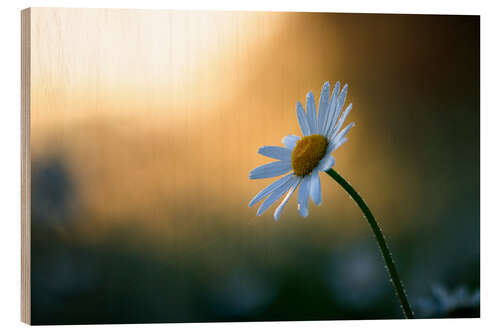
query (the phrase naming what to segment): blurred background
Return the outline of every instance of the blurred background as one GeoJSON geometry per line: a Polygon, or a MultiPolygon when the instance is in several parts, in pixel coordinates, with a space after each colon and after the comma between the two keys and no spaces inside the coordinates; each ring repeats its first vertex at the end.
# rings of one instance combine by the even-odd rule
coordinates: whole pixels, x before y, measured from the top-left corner
{"type": "Polygon", "coordinates": [[[271,210],[259,218],[247,202],[272,180],[249,181],[249,171],[269,160],[257,154],[259,145],[279,145],[286,134],[300,134],[294,107],[311,89],[317,98],[324,81],[349,83],[347,102],[354,105],[347,121],[356,121],[347,143],[334,153],[337,169],[361,194],[382,226],[417,318],[479,317],[480,248],[479,237],[479,16],[466,16],[243,12],[192,12],[124,10],[38,9],[32,11],[31,141],[32,323],[47,324],[352,319],[403,318],[372,233],[358,207],[328,175],[322,174],[323,205],[311,207],[308,219],[302,219],[296,211],[296,193],[276,224],[271,210]]]}

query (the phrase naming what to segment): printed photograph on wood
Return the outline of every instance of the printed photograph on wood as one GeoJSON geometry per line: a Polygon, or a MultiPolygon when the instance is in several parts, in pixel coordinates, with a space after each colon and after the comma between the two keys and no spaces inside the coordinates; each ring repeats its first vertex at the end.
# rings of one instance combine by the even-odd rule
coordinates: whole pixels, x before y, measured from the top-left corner
{"type": "Polygon", "coordinates": [[[29,45],[29,142],[30,290],[30,321],[33,325],[247,321],[401,319],[408,317],[393,284],[394,280],[369,223],[352,193],[328,170],[343,176],[369,208],[383,233],[414,318],[479,317],[480,313],[479,22],[478,16],[148,10],[31,8],[27,30],[29,45]],[[288,184],[251,199],[272,183],[289,174],[288,184]],[[270,167],[257,168],[274,161],[270,167]]]}

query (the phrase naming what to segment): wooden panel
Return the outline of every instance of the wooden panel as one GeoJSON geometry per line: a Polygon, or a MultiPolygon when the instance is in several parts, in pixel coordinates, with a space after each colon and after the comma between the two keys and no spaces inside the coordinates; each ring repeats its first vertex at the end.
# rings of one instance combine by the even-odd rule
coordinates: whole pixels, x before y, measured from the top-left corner
{"type": "Polygon", "coordinates": [[[31,58],[31,11],[29,8],[21,11],[21,263],[21,320],[29,325],[31,320],[30,305],[31,290],[30,285],[30,248],[31,243],[30,222],[30,96],[31,92],[30,88],[31,58]]]}

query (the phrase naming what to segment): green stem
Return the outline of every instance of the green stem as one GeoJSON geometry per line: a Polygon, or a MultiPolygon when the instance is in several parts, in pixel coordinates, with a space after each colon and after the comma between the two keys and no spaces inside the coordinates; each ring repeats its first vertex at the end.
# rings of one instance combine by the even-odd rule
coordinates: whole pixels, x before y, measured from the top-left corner
{"type": "Polygon", "coordinates": [[[378,244],[387,267],[391,280],[392,281],[397,295],[401,303],[404,314],[409,319],[413,319],[414,317],[412,310],[410,306],[404,289],[391,256],[391,254],[388,248],[383,234],[370,210],[362,198],[346,180],[335,171],[330,169],[325,172],[328,174],[344,188],[359,206],[367,219],[375,235],[378,244]]]}

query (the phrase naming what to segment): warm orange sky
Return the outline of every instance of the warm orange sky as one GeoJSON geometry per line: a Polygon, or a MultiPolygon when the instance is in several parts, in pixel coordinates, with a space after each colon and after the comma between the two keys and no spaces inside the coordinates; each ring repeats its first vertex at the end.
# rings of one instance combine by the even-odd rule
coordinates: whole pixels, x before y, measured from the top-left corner
{"type": "MultiPolygon", "coordinates": [[[[425,121],[444,112],[443,101],[450,98],[444,90],[437,98],[426,88],[427,82],[447,86],[437,79],[427,81],[428,76],[438,72],[447,80],[457,71],[446,56],[448,49],[436,47],[435,40],[455,41],[434,26],[446,19],[366,15],[295,13],[193,12],[179,11],[40,9],[32,10],[31,145],[34,162],[57,156],[65,161],[77,184],[81,209],[89,215],[87,226],[107,229],[118,223],[135,223],[146,229],[167,232],[173,224],[177,231],[192,228],[202,229],[214,219],[230,221],[235,216],[242,225],[271,223],[272,213],[256,219],[255,210],[247,207],[248,201],[271,180],[248,181],[248,171],[268,160],[256,154],[258,146],[279,145],[283,135],[300,133],[295,112],[296,100],[304,102],[306,93],[311,89],[317,97],[324,81],[349,83],[348,103],[354,103],[349,119],[357,124],[349,135],[349,141],[336,154],[336,168],[355,184],[380,218],[388,232],[420,227],[407,218],[424,208],[437,214],[445,206],[439,193],[430,191],[425,176],[433,170],[427,155],[416,157],[430,147],[428,141],[438,136],[423,136],[443,128],[439,123],[425,121]],[[401,147],[400,141],[410,134],[416,139],[401,147]],[[436,126],[421,132],[414,126],[436,126]],[[442,35],[430,35],[425,29],[440,31],[442,35]],[[436,197],[425,202],[420,200],[425,196],[436,197]]],[[[346,195],[322,175],[324,204],[312,209],[308,222],[335,229],[342,228],[350,232],[366,231],[359,212],[346,195]],[[324,224],[324,218],[332,219],[333,210],[335,223],[324,224]]],[[[293,197],[281,220],[299,219],[293,197]]],[[[451,190],[458,186],[451,174],[443,172],[441,187],[451,190]]],[[[432,162],[445,168],[455,151],[452,146],[444,161],[433,155],[432,162]]],[[[458,112],[467,105],[459,102],[452,112],[458,112]]],[[[461,53],[468,48],[456,47],[461,53]]]]}
{"type": "Polygon", "coordinates": [[[255,68],[250,61],[261,56],[263,47],[274,41],[287,19],[286,14],[245,13],[231,12],[197,12],[130,10],[100,10],[48,9],[33,10],[32,19],[32,77],[34,106],[39,112],[33,113],[35,126],[49,122],[53,125],[65,124],[69,116],[72,122],[97,117],[147,117],[164,118],[179,117],[186,107],[195,107],[194,116],[215,114],[205,105],[214,106],[231,97],[235,89],[241,88],[241,78],[249,75],[255,68]]]}

